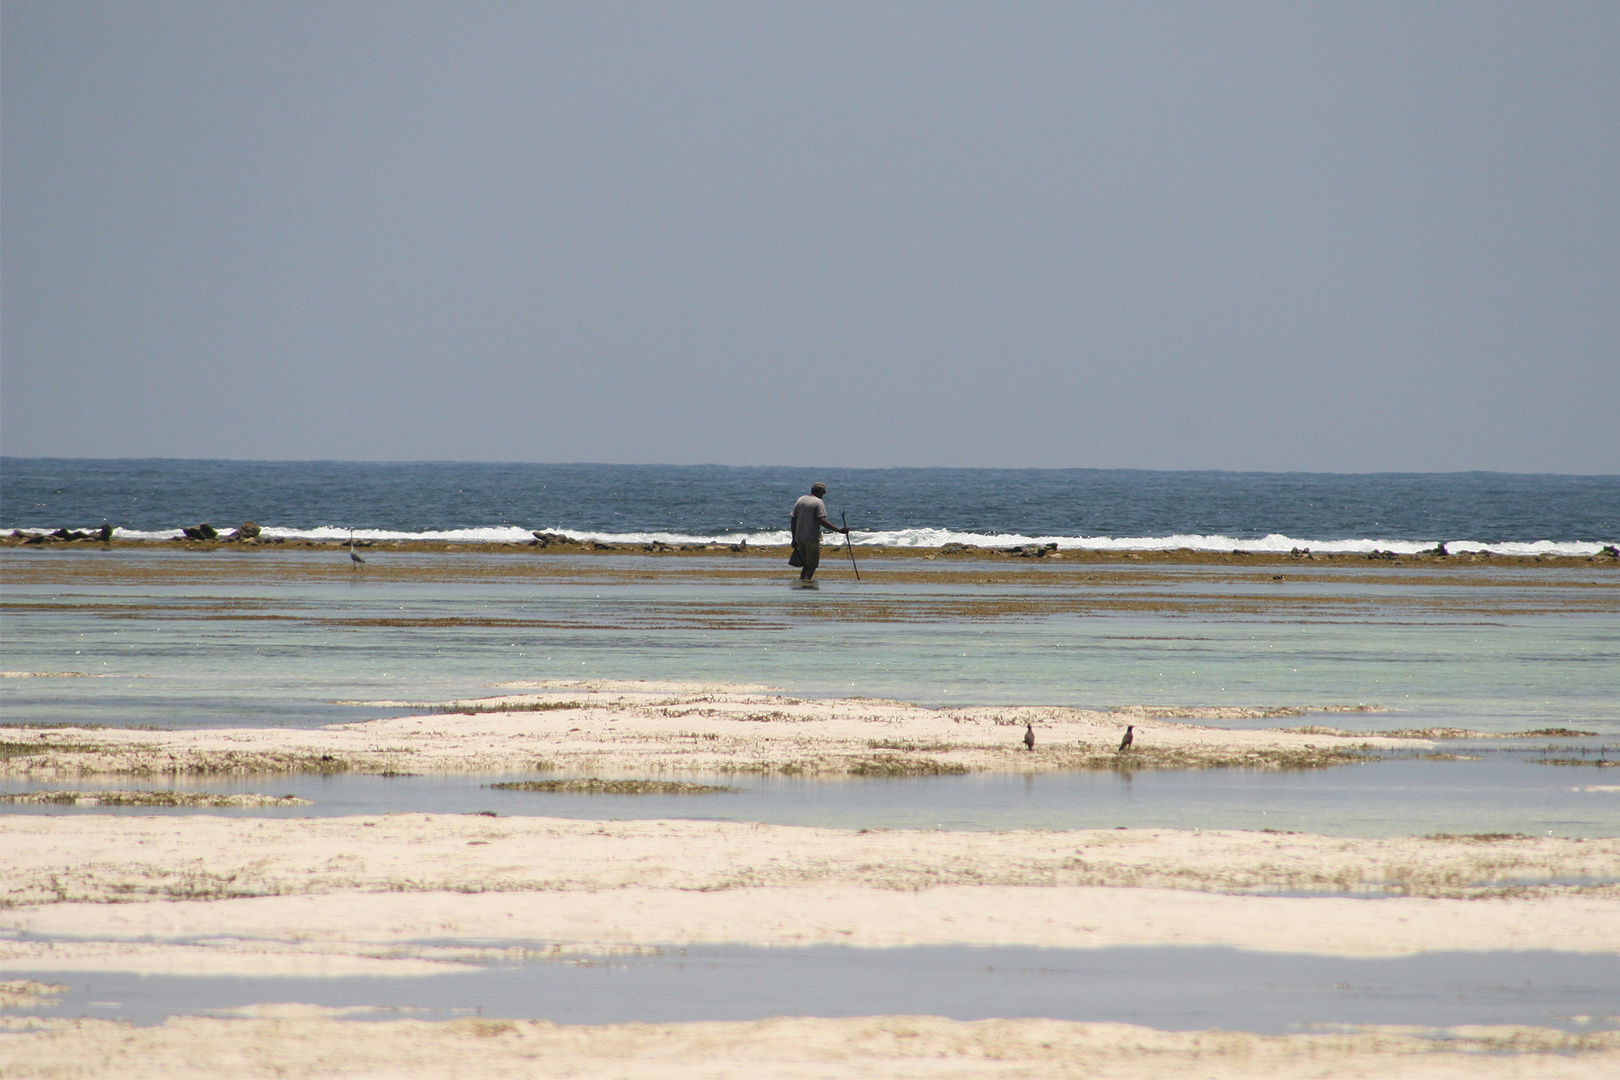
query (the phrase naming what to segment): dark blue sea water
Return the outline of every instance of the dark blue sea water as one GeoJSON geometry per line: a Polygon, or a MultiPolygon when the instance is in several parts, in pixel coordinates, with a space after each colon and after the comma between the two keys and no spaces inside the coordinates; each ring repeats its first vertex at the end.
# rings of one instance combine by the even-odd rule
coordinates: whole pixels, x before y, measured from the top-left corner
{"type": "Polygon", "coordinates": [[[400,463],[36,459],[0,458],[0,529],[92,528],[109,522],[131,535],[161,536],[204,520],[225,528],[251,519],[278,536],[358,535],[378,538],[527,539],[529,529],[548,529],[601,538],[779,539],[792,503],[815,479],[827,482],[833,517],[846,514],[862,542],[899,545],[1054,538],[1065,546],[1272,548],[1311,543],[1321,550],[1470,543],[1502,550],[1563,550],[1584,554],[1620,538],[1620,477],[1483,473],[1353,475],[1112,470],[882,469],[428,462],[400,463]]]}

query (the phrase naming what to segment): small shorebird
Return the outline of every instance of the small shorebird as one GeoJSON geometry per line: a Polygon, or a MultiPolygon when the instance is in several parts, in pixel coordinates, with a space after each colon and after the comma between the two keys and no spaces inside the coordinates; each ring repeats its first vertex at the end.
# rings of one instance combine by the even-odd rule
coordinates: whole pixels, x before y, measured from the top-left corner
{"type": "Polygon", "coordinates": [[[1026,747],[1029,751],[1033,751],[1035,743],[1035,739],[1032,724],[1027,724],[1023,741],[1026,747]]]}
{"type": "Polygon", "coordinates": [[[351,534],[349,544],[349,553],[351,560],[354,564],[364,564],[366,560],[357,553],[354,546],[354,532],[351,528],[351,534]]]}
{"type": "Polygon", "coordinates": [[[1119,749],[1121,751],[1128,749],[1132,746],[1134,738],[1133,733],[1134,725],[1128,725],[1127,730],[1120,744],[1119,749]]]}

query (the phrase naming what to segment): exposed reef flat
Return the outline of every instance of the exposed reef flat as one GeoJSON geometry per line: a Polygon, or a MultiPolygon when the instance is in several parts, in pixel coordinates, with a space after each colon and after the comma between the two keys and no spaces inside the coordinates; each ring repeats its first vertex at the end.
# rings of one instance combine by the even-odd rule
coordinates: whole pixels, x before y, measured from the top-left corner
{"type": "MultiPolygon", "coordinates": [[[[1301,894],[1472,900],[1572,897],[1620,899],[1620,838],[1577,839],[1502,835],[1360,838],[1267,832],[1142,829],[982,832],[840,829],[698,820],[622,821],[404,813],[364,817],[273,818],[205,816],[0,815],[0,850],[8,870],[0,884],[0,908],[62,902],[101,903],[222,897],[284,897],[352,890],[369,893],[590,893],[651,887],[707,895],[742,889],[854,888],[905,893],[946,887],[1125,888],[1240,894],[1301,894]]],[[[1592,928],[1597,940],[1620,951],[1619,925],[1592,928]]]]}
{"type": "MultiPolygon", "coordinates": [[[[853,830],[706,821],[610,821],[408,813],[335,818],[78,814],[0,814],[0,966],[41,980],[18,990],[0,1023],[0,1076],[522,1075],[895,1077],[1076,1076],[1610,1076],[1620,1058],[1620,1035],[1532,1028],[1372,1029],[1278,1036],[1013,1019],[970,1023],[916,1016],[579,1026],[527,1021],[361,1019],[304,1006],[260,1005],[227,1017],[175,1017],[157,1026],[25,1015],[50,1006],[56,983],[107,971],[169,976],[412,977],[466,971],[469,964],[564,962],[687,946],[1207,946],[1356,957],[1397,956],[1442,949],[1620,953],[1620,840],[1491,835],[1372,838],[1171,829],[981,832],[853,830]]],[[[320,729],[142,730],[15,727],[0,733],[0,766],[14,776],[377,770],[508,772],[545,766],[662,787],[661,772],[736,770],[859,775],[874,762],[909,772],[1084,768],[1315,767],[1378,748],[1426,748],[1425,739],[1209,727],[1251,717],[1307,716],[1303,708],[936,709],[873,699],[802,701],[757,686],[590,682],[507,685],[503,697],[414,704],[414,715],[320,729]],[[1138,726],[1134,750],[1116,750],[1124,723],[1138,726]],[[1021,744],[1026,723],[1038,730],[1034,752],[1021,744]]]]}
{"type": "Polygon", "coordinates": [[[36,1008],[45,1005],[50,1005],[66,991],[68,987],[58,984],[47,984],[29,980],[0,980],[0,1009],[10,1010],[36,1008]]]}
{"type": "Polygon", "coordinates": [[[0,572],[12,590],[0,603],[9,616],[64,614],[118,620],[180,620],[201,625],[325,633],[379,629],[677,633],[695,630],[771,633],[802,626],[805,619],[848,624],[996,624],[1020,620],[1114,615],[1262,619],[1273,621],[1490,620],[1531,616],[1611,614],[1620,610],[1620,563],[1610,558],[1465,562],[1450,558],[1407,564],[1378,561],[1302,562],[1287,556],[1158,557],[1104,554],[1096,558],[1020,559],[983,554],[926,556],[910,550],[878,549],[863,559],[863,583],[855,588],[847,563],[824,562],[814,603],[790,603],[787,591],[759,586],[788,583],[792,573],[783,560],[727,551],[703,558],[578,552],[573,555],[498,554],[467,549],[375,551],[361,567],[340,549],[174,551],[150,543],[129,549],[49,551],[0,548],[0,572]],[[473,585],[629,588],[632,595],[650,584],[693,587],[705,594],[650,596],[622,605],[549,606],[537,611],[461,609],[451,613],[408,607],[386,611],[291,604],[277,594],[288,587],[365,581],[368,586],[473,585]]]}
{"type": "Polygon", "coordinates": [[[250,793],[228,794],[166,790],[128,791],[107,790],[89,791],[41,790],[19,793],[0,793],[0,803],[34,805],[144,807],[232,808],[288,807],[310,805],[308,800],[289,795],[277,796],[250,793]]]}
{"type": "MultiPolygon", "coordinates": [[[[998,833],[875,832],[702,822],[606,822],[432,814],[315,818],[111,813],[7,814],[0,844],[10,907],[0,907],[0,965],[49,984],[89,982],[98,971],[221,976],[430,976],[481,965],[609,956],[694,944],[847,945],[1207,946],[1376,958],[1440,950],[1542,949],[1616,954],[1616,841],[1491,835],[1370,839],[1162,829],[998,833]]],[[[10,611],[105,620],[192,620],[197,633],[233,633],[256,622],[292,633],[337,634],[365,628],[619,631],[803,626],[803,620],[1000,625],[1006,620],[1119,613],[1297,622],[1491,622],[1498,614],[1572,616],[1620,609],[1614,560],[1208,556],[1174,553],[1043,555],[861,550],[862,587],[828,554],[820,593],[752,587],[786,578],[785,552],[372,545],[358,568],[340,546],[46,544],[0,552],[10,611]],[[582,585],[697,583],[706,587],[613,609],[405,611],[288,604],[279,588],[393,584],[582,585]]],[[[319,730],[170,731],[16,726],[0,732],[0,773],[72,788],[80,774],[124,787],[163,788],[165,776],[289,772],[459,772],[676,784],[721,770],[827,776],[1203,767],[1379,769],[1363,753],[1432,752],[1465,730],[1427,730],[1326,692],[1289,693],[1284,709],[934,710],[876,700],[798,701],[764,687],[627,684],[510,684],[499,698],[410,702],[409,716],[319,730]],[[1222,731],[1253,717],[1286,723],[1293,731],[1222,731]],[[1135,748],[1116,751],[1125,723],[1137,725],[1135,748]],[[1021,745],[1025,722],[1035,724],[1036,750],[1021,745]]],[[[329,1075],[902,1076],[1609,1076],[1619,1071],[1617,1037],[1531,1028],[1328,1032],[1279,1037],[1016,1020],[969,1024],[915,1017],[565,1027],[522,1021],[422,1022],[270,1004],[225,1017],[177,1017],[156,1027],[18,1015],[1,1018],[0,1075],[329,1075]]],[[[86,659],[44,658],[10,664],[65,678],[86,659]]],[[[1569,783],[1604,781],[1611,769],[1569,769],[1569,783]]],[[[499,808],[522,810],[528,796],[508,792],[499,808]]],[[[730,795],[692,795],[693,812],[730,795]]],[[[343,690],[343,697],[421,691],[343,690]]],[[[268,779],[237,786],[284,791],[268,779]]]]}
{"type": "Polygon", "coordinates": [[[1231,768],[1310,769],[1361,761],[1372,750],[1429,748],[1428,739],[1213,728],[1196,721],[1354,710],[1359,706],[1280,709],[1142,707],[1103,711],[1040,707],[930,709],[902,702],[868,699],[805,700],[747,687],[662,683],[554,683],[515,685],[534,692],[447,702],[368,702],[359,704],[420,710],[416,715],[310,729],[237,728],[176,731],[0,727],[0,775],[50,779],[107,775],[227,775],[261,773],[513,772],[562,770],[594,776],[642,777],[673,772],[883,776],[941,775],[972,772],[1231,768]],[[1117,749],[1126,723],[1138,728],[1131,749],[1117,749]],[[1035,726],[1036,746],[1027,751],[1022,741],[1026,724],[1035,726]]]}
{"type": "MultiPolygon", "coordinates": [[[[33,973],[120,972],[167,975],[415,976],[465,971],[465,965],[602,958],[692,944],[895,946],[926,944],[1048,946],[1199,945],[1348,956],[1393,956],[1432,950],[1544,949],[1593,953],[1620,952],[1611,886],[1569,887],[1569,877],[1615,880],[1620,841],[1481,836],[1367,840],[1284,834],[1153,830],[1006,833],[872,832],[693,821],[614,822],[405,814],[343,819],[0,817],[0,858],[11,870],[0,912],[0,966],[33,973]],[[1277,889],[1393,895],[1386,899],[1235,893],[1277,889]]],[[[152,1028],[91,1019],[0,1017],[0,1076],[514,1075],[902,1077],[1065,1076],[1218,1076],[1599,1077],[1613,1073],[1620,1035],[1531,1028],[1372,1028],[1284,1037],[1019,1019],[969,1023],[913,1016],[577,1026],[534,1021],[373,1021],[381,1013],[270,1004],[236,1010],[236,1018],[176,1017],[152,1028]]],[[[16,986],[9,1011],[50,1007],[55,983],[16,986]]]]}

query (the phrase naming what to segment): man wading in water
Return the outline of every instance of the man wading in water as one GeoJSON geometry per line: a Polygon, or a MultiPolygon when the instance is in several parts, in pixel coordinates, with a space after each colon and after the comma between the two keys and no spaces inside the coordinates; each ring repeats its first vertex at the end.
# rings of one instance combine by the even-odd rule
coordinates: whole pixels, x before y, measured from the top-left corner
{"type": "Polygon", "coordinates": [[[797,500],[790,517],[793,547],[790,565],[801,566],[800,581],[810,582],[819,564],[821,535],[823,529],[847,534],[849,530],[832,524],[828,519],[826,507],[822,497],[826,492],[826,486],[818,482],[812,486],[810,495],[802,496],[797,500]]]}

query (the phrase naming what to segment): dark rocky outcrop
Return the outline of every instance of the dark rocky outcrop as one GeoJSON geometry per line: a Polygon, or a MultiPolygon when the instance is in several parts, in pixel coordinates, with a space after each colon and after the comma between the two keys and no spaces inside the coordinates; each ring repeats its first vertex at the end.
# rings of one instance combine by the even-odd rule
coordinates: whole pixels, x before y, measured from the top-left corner
{"type": "Polygon", "coordinates": [[[208,523],[204,522],[194,527],[182,527],[182,533],[187,539],[209,541],[216,540],[220,534],[208,523]]]}
{"type": "Polygon", "coordinates": [[[19,529],[14,529],[10,534],[11,539],[20,540],[25,544],[36,545],[60,542],[70,542],[99,540],[104,541],[110,540],[113,531],[111,525],[104,525],[99,529],[91,531],[75,530],[62,527],[46,533],[26,533],[19,529]]]}
{"type": "Polygon", "coordinates": [[[531,546],[547,547],[558,544],[569,545],[579,542],[563,534],[551,532],[534,531],[530,534],[536,538],[531,542],[531,546]]]}

